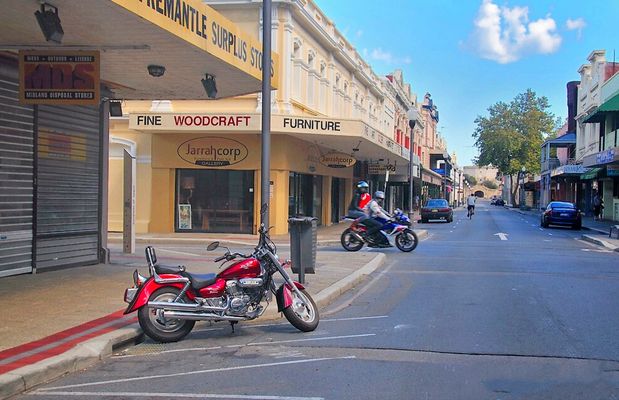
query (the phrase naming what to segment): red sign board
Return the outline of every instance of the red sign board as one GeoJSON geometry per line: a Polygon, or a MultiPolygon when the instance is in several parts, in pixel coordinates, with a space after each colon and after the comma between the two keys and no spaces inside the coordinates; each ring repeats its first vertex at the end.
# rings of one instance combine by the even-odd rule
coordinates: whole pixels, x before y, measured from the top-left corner
{"type": "Polygon", "coordinates": [[[95,105],[99,104],[100,70],[100,57],[98,51],[19,51],[20,88],[20,103],[25,104],[50,104],[95,105]]]}

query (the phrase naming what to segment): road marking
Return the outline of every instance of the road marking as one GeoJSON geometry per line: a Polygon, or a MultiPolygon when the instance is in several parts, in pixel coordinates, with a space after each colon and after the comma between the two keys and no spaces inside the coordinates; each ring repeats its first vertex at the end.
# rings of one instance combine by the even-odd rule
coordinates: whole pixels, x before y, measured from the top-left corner
{"type": "Polygon", "coordinates": [[[198,257],[206,257],[203,255],[195,254],[186,252],[182,252],[171,250],[166,249],[162,248],[157,248],[157,251],[164,252],[172,253],[175,254],[191,256],[198,257]]]}
{"type": "Polygon", "coordinates": [[[220,372],[240,370],[254,369],[275,366],[290,365],[326,361],[350,359],[355,359],[355,356],[345,356],[341,357],[330,357],[301,360],[283,361],[281,362],[257,364],[241,366],[190,371],[186,372],[154,375],[129,378],[99,381],[46,388],[42,388],[32,393],[35,394],[48,394],[48,391],[53,391],[57,390],[81,387],[107,385],[117,383],[123,383],[144,380],[156,379],[173,377],[186,376],[216,372],[220,372]]]}
{"type": "Polygon", "coordinates": [[[234,345],[229,345],[225,347],[229,348],[236,348],[250,346],[268,345],[286,343],[291,343],[311,341],[334,340],[340,339],[353,338],[375,336],[378,334],[372,333],[367,334],[349,335],[338,336],[322,337],[299,339],[283,340],[279,341],[259,342],[251,342],[246,344],[234,345]]]}
{"type": "Polygon", "coordinates": [[[494,236],[499,236],[499,237],[501,241],[505,241],[509,239],[507,238],[508,234],[502,233],[501,233],[495,233],[494,236]]]}
{"type": "Polygon", "coordinates": [[[173,392],[175,393],[163,393],[125,392],[76,392],[58,391],[54,392],[42,391],[34,391],[31,395],[75,396],[98,397],[135,397],[139,398],[143,397],[152,398],[150,397],[177,398],[204,398],[227,399],[239,399],[262,400],[325,400],[321,397],[302,397],[280,396],[258,395],[242,395],[201,393],[201,394],[173,392]]]}
{"type": "Polygon", "coordinates": [[[590,252],[607,253],[611,253],[613,252],[609,250],[595,249],[581,249],[581,251],[590,252]]]}

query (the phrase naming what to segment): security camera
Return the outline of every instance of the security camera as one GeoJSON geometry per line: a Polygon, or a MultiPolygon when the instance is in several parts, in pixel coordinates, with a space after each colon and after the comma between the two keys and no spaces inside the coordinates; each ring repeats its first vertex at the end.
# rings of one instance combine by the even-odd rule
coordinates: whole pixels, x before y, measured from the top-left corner
{"type": "Polygon", "coordinates": [[[164,66],[156,65],[148,65],[147,69],[148,69],[149,76],[150,75],[154,77],[160,77],[164,75],[165,71],[166,70],[164,66]]]}
{"type": "Polygon", "coordinates": [[[201,80],[203,86],[206,92],[207,96],[211,99],[215,99],[217,95],[217,90],[215,78],[213,75],[207,74],[206,74],[204,79],[201,80]]]}

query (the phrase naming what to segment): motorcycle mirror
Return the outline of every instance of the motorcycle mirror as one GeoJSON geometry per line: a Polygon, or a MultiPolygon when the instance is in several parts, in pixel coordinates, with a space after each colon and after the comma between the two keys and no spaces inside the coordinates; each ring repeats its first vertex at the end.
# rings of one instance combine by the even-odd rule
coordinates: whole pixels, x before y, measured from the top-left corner
{"type": "Polygon", "coordinates": [[[208,245],[207,250],[208,251],[213,251],[218,248],[220,243],[217,241],[215,241],[208,245]]]}

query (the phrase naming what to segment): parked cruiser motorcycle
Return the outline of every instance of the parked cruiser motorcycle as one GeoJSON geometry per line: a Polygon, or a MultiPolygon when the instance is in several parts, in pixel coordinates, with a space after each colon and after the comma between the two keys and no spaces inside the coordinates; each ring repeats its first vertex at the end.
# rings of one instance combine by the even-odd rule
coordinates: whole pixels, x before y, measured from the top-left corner
{"type": "Polygon", "coordinates": [[[418,238],[415,232],[409,228],[411,225],[410,219],[400,210],[396,208],[392,220],[387,220],[380,218],[375,219],[384,224],[377,236],[381,239],[378,243],[371,243],[367,238],[367,232],[368,228],[362,224],[362,218],[355,219],[347,217],[343,218],[348,221],[353,221],[350,227],[343,232],[341,236],[341,245],[348,251],[359,251],[366,243],[371,247],[395,247],[404,252],[409,252],[414,250],[418,244],[418,238]]]}
{"type": "MultiPolygon", "coordinates": [[[[317,306],[301,284],[292,280],[284,268],[288,262],[280,263],[276,254],[276,246],[268,235],[268,230],[262,224],[259,229],[259,243],[250,256],[231,252],[226,247],[226,253],[214,260],[228,262],[240,258],[218,274],[194,274],[187,272],[183,266],[168,266],[158,265],[155,250],[149,245],[146,249],[146,256],[151,277],[144,277],[135,270],[133,276],[135,286],[125,290],[125,301],[129,303],[125,314],[138,310],[138,321],[144,332],[156,342],[172,342],[180,340],[192,330],[196,321],[229,321],[234,329],[235,323],[260,317],[264,312],[271,298],[271,294],[275,294],[278,309],[295,328],[307,332],[315,330],[319,322],[319,316],[317,306]],[[285,282],[277,288],[273,278],[275,273],[279,273],[285,282]],[[262,300],[267,302],[266,307],[261,304],[262,300]]],[[[220,247],[219,242],[212,242],[206,250],[212,251],[220,247]]]]}

